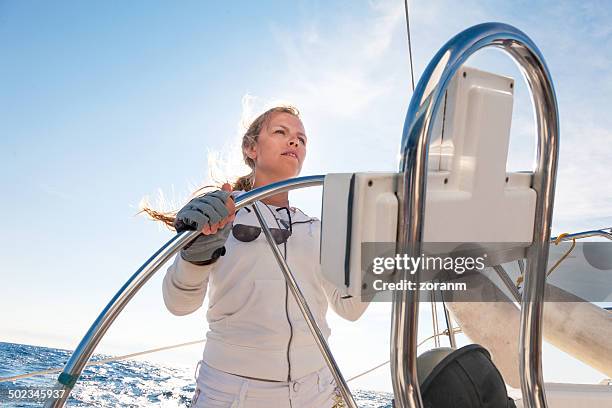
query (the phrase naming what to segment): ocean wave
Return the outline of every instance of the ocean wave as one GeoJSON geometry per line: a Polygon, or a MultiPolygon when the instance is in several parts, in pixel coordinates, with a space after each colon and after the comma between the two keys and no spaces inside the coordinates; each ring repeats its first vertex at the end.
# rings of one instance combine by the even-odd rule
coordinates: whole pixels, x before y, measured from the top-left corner
{"type": "MultiPolygon", "coordinates": [[[[156,407],[171,408],[188,407],[195,390],[195,384],[192,371],[143,361],[124,360],[86,368],[67,401],[66,407],[98,407],[102,408],[127,407],[156,407]]],[[[6,377],[64,366],[70,355],[71,351],[35,346],[0,342],[0,377],[6,377]]],[[[35,377],[0,383],[0,407],[39,407],[40,403],[16,402],[7,398],[7,389],[19,387],[52,387],[56,380],[58,374],[48,374],[35,377]]],[[[355,390],[354,395],[360,408],[390,408],[392,395],[387,393],[359,390],[355,390]]],[[[92,360],[112,357],[104,355],[93,355],[92,360]]]]}

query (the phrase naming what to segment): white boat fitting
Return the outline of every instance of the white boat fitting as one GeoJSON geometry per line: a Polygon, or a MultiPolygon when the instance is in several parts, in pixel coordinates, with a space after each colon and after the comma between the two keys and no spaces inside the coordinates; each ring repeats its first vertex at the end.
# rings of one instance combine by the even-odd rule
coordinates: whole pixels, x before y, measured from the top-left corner
{"type": "MultiPolygon", "coordinates": [[[[505,271],[497,269],[511,297],[509,303],[449,304],[451,313],[469,336],[489,348],[507,383],[520,384],[523,396],[519,406],[532,408],[578,406],[576,401],[596,408],[612,406],[612,391],[609,386],[595,387],[548,385],[543,384],[541,356],[544,320],[544,292],[546,281],[559,137],[557,104],[551,79],[542,55],[529,37],[514,27],[498,23],[486,23],[469,28],[451,39],[433,58],[417,85],[409,106],[402,138],[399,174],[372,173],[299,177],[253,190],[237,198],[236,209],[283,191],[324,184],[321,249],[321,264],[326,276],[349,296],[360,296],[362,288],[361,245],[365,242],[392,242],[397,253],[421,254],[425,242],[472,242],[505,244],[488,248],[493,255],[489,265],[526,259],[525,283],[522,293],[518,292],[505,271]],[[519,65],[531,90],[537,121],[537,167],[531,173],[505,173],[512,103],[512,79],[498,76],[463,67],[464,60],[484,47],[497,47],[509,54],[519,65]],[[500,314],[513,322],[519,341],[511,346],[488,334],[496,327],[484,325],[490,320],[499,320],[500,314]],[[443,131],[435,126],[441,115],[445,125],[443,131]],[[496,311],[496,305],[505,305],[512,309],[496,311]],[[491,319],[474,319],[476,313],[491,319]],[[503,354],[509,361],[497,362],[503,354]]],[[[62,407],[98,344],[117,316],[155,272],[183,247],[197,237],[198,231],[178,233],[143,264],[128,280],[98,316],[58,377],[56,387],[66,390],[60,398],[47,400],[46,407],[62,407]]],[[[395,407],[424,407],[417,372],[417,348],[419,291],[392,291],[393,308],[390,357],[395,407]]],[[[259,218],[265,235],[294,296],[349,407],[357,406],[327,344],[313,318],[289,267],[278,254],[267,225],[259,218]]],[[[561,324],[554,335],[561,342],[567,341],[561,324]]],[[[603,311],[602,322],[612,328],[609,313],[603,311]]],[[[602,350],[610,350],[610,342],[600,338],[602,350]]],[[[410,278],[418,284],[422,274],[418,271],[410,278]]],[[[400,277],[409,278],[408,272],[404,270],[400,277]]]]}

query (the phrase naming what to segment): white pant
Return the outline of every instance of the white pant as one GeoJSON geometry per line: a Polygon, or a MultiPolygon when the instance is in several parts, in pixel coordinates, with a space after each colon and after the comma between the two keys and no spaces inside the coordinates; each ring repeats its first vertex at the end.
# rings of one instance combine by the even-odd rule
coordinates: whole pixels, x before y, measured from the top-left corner
{"type": "Polygon", "coordinates": [[[332,375],[327,367],[290,382],[274,382],[255,380],[245,378],[218,370],[200,361],[196,390],[190,407],[195,408],[315,408],[337,408],[344,407],[342,397],[336,387],[332,375]]]}

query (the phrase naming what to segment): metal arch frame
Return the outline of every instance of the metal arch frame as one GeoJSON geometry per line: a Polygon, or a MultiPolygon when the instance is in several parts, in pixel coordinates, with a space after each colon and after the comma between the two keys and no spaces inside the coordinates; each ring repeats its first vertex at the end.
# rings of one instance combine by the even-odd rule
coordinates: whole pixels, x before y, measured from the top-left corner
{"type": "MultiPolygon", "coordinates": [[[[521,70],[530,88],[537,121],[537,166],[532,178],[532,186],[537,194],[532,245],[527,250],[528,270],[522,302],[520,339],[519,343],[521,386],[525,407],[543,408],[547,406],[543,385],[541,358],[543,299],[552,215],[555,181],[558,157],[559,129],[557,102],[550,74],[541,53],[531,39],[521,31],[509,25],[500,23],[486,23],[471,27],[455,36],[440,49],[426,68],[412,96],[405,120],[401,145],[400,170],[403,174],[403,182],[399,187],[400,209],[398,231],[398,251],[420,255],[423,232],[426,191],[426,175],[429,143],[435,118],[449,83],[466,59],[479,50],[486,47],[500,48],[512,57],[521,70]]],[[[417,377],[416,364],[418,317],[418,292],[394,291],[393,298],[391,342],[391,375],[398,408],[419,408],[423,406],[417,377]]],[[[418,282],[420,278],[418,272],[411,277],[418,282]]],[[[404,270],[402,279],[408,278],[404,270]]]]}
{"type": "MultiPolygon", "coordinates": [[[[55,385],[57,389],[64,391],[60,398],[50,399],[45,402],[45,407],[59,408],[63,407],[85,366],[99,343],[116,318],[149,279],[173,256],[184,246],[196,238],[201,233],[198,231],[187,231],[175,235],[145,262],[127,281],[112,298],[93,323],[67,362],[55,385]]],[[[236,210],[270,196],[295,189],[323,185],[324,175],[314,175],[285,180],[258,188],[242,194],[236,201],[236,210]]],[[[329,367],[336,378],[340,374],[333,371],[338,367],[329,367]]],[[[337,384],[346,386],[346,382],[342,381],[337,384]]],[[[351,393],[347,389],[342,392],[351,393]]]]}

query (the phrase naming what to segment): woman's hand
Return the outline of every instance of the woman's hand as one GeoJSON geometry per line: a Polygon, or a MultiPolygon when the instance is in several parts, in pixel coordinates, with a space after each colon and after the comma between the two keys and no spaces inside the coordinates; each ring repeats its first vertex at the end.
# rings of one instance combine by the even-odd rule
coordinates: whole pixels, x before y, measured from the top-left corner
{"type": "Polygon", "coordinates": [[[213,224],[208,223],[202,228],[201,232],[205,235],[214,234],[220,229],[224,228],[224,226],[234,220],[235,216],[235,203],[233,197],[230,195],[232,191],[232,187],[229,183],[225,183],[222,187],[222,192],[226,192],[228,193],[227,197],[225,201],[225,205],[228,212],[228,215],[217,222],[213,224]]]}
{"type": "Polygon", "coordinates": [[[205,235],[209,235],[217,233],[217,231],[235,218],[235,205],[233,197],[230,195],[232,191],[230,184],[225,183],[220,190],[214,191],[193,199],[178,212],[175,219],[174,225],[177,232],[182,232],[186,230],[199,230],[205,235]]]}
{"type": "Polygon", "coordinates": [[[203,234],[187,245],[180,251],[183,259],[191,263],[203,265],[211,263],[219,257],[225,254],[225,249],[224,245],[230,233],[232,221],[235,217],[235,203],[231,196],[232,188],[227,182],[220,190],[214,191],[192,200],[177,213],[174,224],[176,231],[181,232],[188,230],[199,230],[203,234]]]}
{"type": "Polygon", "coordinates": [[[235,216],[235,205],[234,198],[230,195],[232,191],[232,187],[229,183],[225,183],[222,187],[222,191],[228,192],[229,193],[225,203],[226,207],[228,211],[228,216],[227,216],[216,223],[211,225],[208,224],[203,227],[202,232],[205,235],[217,233],[218,229],[225,227],[224,226],[234,220],[235,216]]]}

